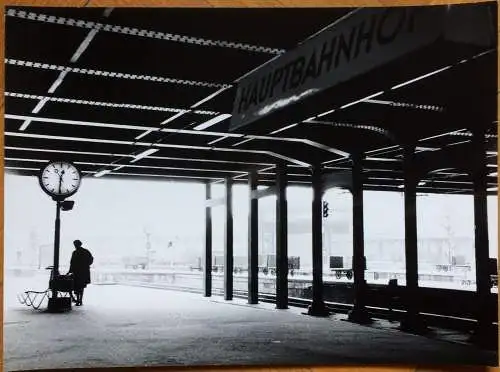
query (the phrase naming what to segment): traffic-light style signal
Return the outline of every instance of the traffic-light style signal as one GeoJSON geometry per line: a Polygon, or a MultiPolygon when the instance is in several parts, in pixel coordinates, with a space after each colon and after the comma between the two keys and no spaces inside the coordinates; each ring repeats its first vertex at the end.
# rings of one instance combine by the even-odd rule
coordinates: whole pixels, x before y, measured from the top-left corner
{"type": "Polygon", "coordinates": [[[329,216],[329,206],[328,202],[324,201],[323,202],[323,217],[326,218],[329,216]]]}

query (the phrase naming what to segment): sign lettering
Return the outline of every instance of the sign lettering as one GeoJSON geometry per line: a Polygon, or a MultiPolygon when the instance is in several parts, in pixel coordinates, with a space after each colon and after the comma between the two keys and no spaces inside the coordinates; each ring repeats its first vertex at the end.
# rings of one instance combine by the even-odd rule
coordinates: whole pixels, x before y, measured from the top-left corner
{"type": "Polygon", "coordinates": [[[445,7],[418,8],[414,7],[382,8],[362,9],[326,29],[295,49],[283,55],[244,78],[239,83],[233,109],[231,129],[236,129],[285,106],[361,74],[419,48],[436,40],[442,31],[445,7]]]}

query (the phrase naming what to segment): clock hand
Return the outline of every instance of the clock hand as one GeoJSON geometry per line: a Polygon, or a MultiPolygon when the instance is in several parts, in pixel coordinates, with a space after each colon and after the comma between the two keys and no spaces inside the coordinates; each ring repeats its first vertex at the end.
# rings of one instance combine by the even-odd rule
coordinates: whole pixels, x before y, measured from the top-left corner
{"type": "Polygon", "coordinates": [[[63,176],[64,174],[64,170],[62,170],[59,179],[60,177],[59,182],[59,193],[61,193],[62,183],[63,176]]]}

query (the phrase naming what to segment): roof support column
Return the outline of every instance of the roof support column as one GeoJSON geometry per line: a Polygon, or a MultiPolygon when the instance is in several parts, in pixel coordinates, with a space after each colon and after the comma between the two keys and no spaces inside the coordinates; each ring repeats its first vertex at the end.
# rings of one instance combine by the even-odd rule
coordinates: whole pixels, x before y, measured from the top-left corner
{"type": "Polygon", "coordinates": [[[475,249],[476,275],[477,321],[477,327],[472,338],[472,340],[482,344],[491,344],[491,341],[498,340],[496,333],[492,324],[493,320],[492,313],[494,301],[491,301],[491,274],[497,274],[489,266],[489,246],[488,229],[487,206],[487,165],[485,139],[485,131],[479,128],[473,131],[473,143],[474,149],[472,169],[474,196],[475,249]]]}
{"type": "MultiPolygon", "coordinates": [[[[212,294],[212,208],[206,202],[205,209],[205,240],[204,261],[203,265],[204,283],[204,296],[209,298],[212,294]]],[[[205,185],[206,201],[208,202],[211,198],[211,186],[208,181],[205,185]]]]}
{"type": "Polygon", "coordinates": [[[427,329],[419,313],[419,304],[420,300],[419,296],[418,279],[418,252],[417,229],[417,200],[416,191],[418,180],[415,158],[415,144],[408,144],[404,146],[404,157],[403,161],[404,173],[404,200],[405,222],[405,253],[406,275],[405,301],[406,305],[406,314],[401,323],[401,330],[414,333],[425,333],[427,329]]]}
{"type": "Polygon", "coordinates": [[[312,209],[312,263],[313,267],[312,296],[312,304],[308,309],[308,315],[317,316],[328,316],[329,314],[324,302],[323,293],[324,288],[323,281],[323,262],[322,215],[322,201],[323,193],[322,170],[320,166],[315,166],[312,170],[312,186],[313,190],[312,209]]]}
{"type": "Polygon", "coordinates": [[[225,179],[225,204],[226,208],[225,231],[225,237],[224,254],[225,258],[224,273],[224,296],[225,300],[233,300],[233,260],[234,262],[233,253],[233,231],[232,194],[233,180],[229,177],[225,179]]]}
{"type": "Polygon", "coordinates": [[[279,309],[284,309],[288,308],[288,257],[287,240],[288,236],[287,225],[287,202],[286,198],[287,176],[286,172],[287,170],[286,164],[279,163],[281,164],[277,164],[276,173],[276,190],[277,194],[276,207],[276,307],[279,309]]]}
{"type": "Polygon", "coordinates": [[[354,305],[353,309],[349,314],[348,319],[353,322],[360,323],[370,323],[371,319],[365,305],[366,304],[367,284],[365,279],[366,259],[364,252],[364,234],[363,177],[363,155],[360,153],[353,153],[351,157],[352,165],[352,182],[351,191],[353,199],[353,262],[352,262],[354,282],[354,305]]]}
{"type": "Polygon", "coordinates": [[[249,204],[248,249],[248,304],[258,304],[258,197],[256,194],[258,182],[257,181],[257,172],[254,170],[249,173],[249,204]]]}

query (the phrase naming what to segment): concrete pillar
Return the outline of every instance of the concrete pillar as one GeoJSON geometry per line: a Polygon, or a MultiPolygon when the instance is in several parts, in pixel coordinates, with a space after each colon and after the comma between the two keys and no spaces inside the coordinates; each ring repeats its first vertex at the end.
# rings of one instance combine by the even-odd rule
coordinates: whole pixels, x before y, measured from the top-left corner
{"type": "MultiPolygon", "coordinates": [[[[212,208],[206,204],[205,209],[205,241],[204,260],[203,264],[204,276],[204,296],[209,297],[212,295],[212,208]]],[[[205,183],[206,197],[206,201],[211,200],[211,186],[209,182],[205,183]]]]}
{"type": "Polygon", "coordinates": [[[287,185],[286,164],[278,164],[276,170],[277,175],[276,184],[277,197],[276,206],[276,307],[279,309],[284,309],[288,308],[288,260],[287,237],[287,211],[286,188],[287,185]]]}
{"type": "Polygon", "coordinates": [[[404,318],[401,323],[401,329],[408,332],[415,333],[425,333],[427,329],[419,313],[419,307],[420,301],[418,283],[418,252],[417,229],[417,202],[416,191],[418,180],[415,158],[415,145],[412,144],[404,146],[404,199],[405,221],[405,252],[406,274],[405,302],[406,306],[406,313],[404,318]]]}
{"type": "Polygon", "coordinates": [[[491,290],[491,282],[489,266],[489,246],[488,229],[487,206],[487,165],[485,141],[485,134],[483,130],[478,129],[473,132],[473,159],[472,170],[474,197],[475,249],[476,273],[477,322],[477,327],[474,333],[473,340],[479,343],[488,344],[497,339],[492,323],[494,320],[490,314],[496,313],[491,307],[493,301],[490,302],[491,290]]]}
{"type": "Polygon", "coordinates": [[[249,174],[249,204],[248,249],[248,304],[258,304],[258,244],[259,240],[258,229],[258,197],[254,195],[257,190],[257,172],[252,170],[249,174]]]}
{"type": "Polygon", "coordinates": [[[359,323],[365,323],[372,322],[365,305],[366,304],[367,286],[365,278],[366,263],[364,251],[364,235],[363,176],[363,169],[362,165],[363,155],[354,153],[351,158],[352,164],[352,182],[351,191],[353,199],[353,262],[354,294],[354,309],[349,313],[348,320],[359,323]]]}
{"type": "Polygon", "coordinates": [[[225,204],[226,208],[225,229],[225,236],[224,255],[225,259],[224,270],[224,296],[225,300],[233,300],[233,260],[234,262],[233,253],[233,224],[232,201],[232,192],[233,180],[230,178],[226,178],[225,183],[225,204]]]}
{"type": "Polygon", "coordinates": [[[322,199],[323,195],[322,172],[322,168],[318,166],[313,168],[312,173],[312,186],[313,190],[312,211],[312,256],[313,270],[312,293],[312,304],[308,310],[308,314],[314,316],[328,316],[329,314],[324,302],[323,295],[324,288],[323,281],[323,250],[322,227],[322,199]]]}

